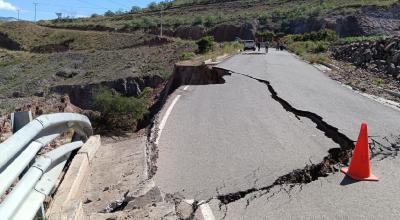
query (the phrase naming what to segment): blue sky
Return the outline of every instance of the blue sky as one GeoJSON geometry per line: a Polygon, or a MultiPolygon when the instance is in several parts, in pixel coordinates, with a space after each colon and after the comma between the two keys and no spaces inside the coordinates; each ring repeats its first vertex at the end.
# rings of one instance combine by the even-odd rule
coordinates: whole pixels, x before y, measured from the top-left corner
{"type": "MultiPolygon", "coordinates": [[[[133,6],[145,7],[154,0],[34,0],[0,0],[0,17],[13,17],[17,18],[18,10],[20,11],[20,19],[27,20],[34,20],[34,2],[38,3],[37,10],[37,20],[44,19],[52,19],[56,18],[55,12],[60,12],[66,15],[76,17],[89,16],[94,13],[103,14],[105,11],[110,10],[115,11],[120,9],[129,10],[133,6]]],[[[155,0],[155,2],[159,2],[159,0],[155,0]]]]}

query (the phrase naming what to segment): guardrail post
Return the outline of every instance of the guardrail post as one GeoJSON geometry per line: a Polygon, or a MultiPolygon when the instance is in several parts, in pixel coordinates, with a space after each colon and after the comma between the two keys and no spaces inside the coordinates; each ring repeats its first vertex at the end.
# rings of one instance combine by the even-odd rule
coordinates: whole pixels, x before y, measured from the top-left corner
{"type": "Polygon", "coordinates": [[[25,112],[15,112],[11,113],[11,122],[12,132],[15,133],[20,129],[30,122],[32,121],[32,115],[31,111],[27,111],[25,112]]]}
{"type": "MultiPolygon", "coordinates": [[[[15,112],[11,113],[11,129],[14,135],[14,133],[15,133],[27,124],[33,120],[31,111],[23,111],[19,112],[15,112]]],[[[26,169],[23,170],[19,177],[20,179],[25,174],[29,167],[33,164],[33,159],[28,165],[26,169]]]]}

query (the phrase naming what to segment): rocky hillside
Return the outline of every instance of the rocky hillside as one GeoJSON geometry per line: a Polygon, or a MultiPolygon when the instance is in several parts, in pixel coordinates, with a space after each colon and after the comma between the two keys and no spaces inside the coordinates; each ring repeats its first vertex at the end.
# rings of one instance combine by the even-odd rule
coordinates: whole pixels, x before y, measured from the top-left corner
{"type": "Polygon", "coordinates": [[[86,102],[82,98],[87,98],[91,96],[93,90],[102,87],[112,88],[127,96],[137,96],[146,87],[156,88],[161,85],[166,77],[172,73],[174,64],[180,60],[183,54],[195,51],[197,48],[194,42],[165,37],[163,38],[140,31],[133,33],[118,33],[95,31],[85,31],[58,29],[39,26],[28,22],[8,22],[0,24],[0,113],[11,111],[17,106],[30,100],[32,96],[46,97],[52,93],[69,94],[72,100],[83,107],[90,107],[90,100],[86,102]]]}
{"type": "Polygon", "coordinates": [[[400,38],[388,38],[376,41],[370,41],[358,42],[338,47],[334,50],[333,55],[337,60],[341,60],[346,61],[352,63],[357,66],[369,69],[373,71],[387,74],[400,81],[400,38]]]}
{"type": "MultiPolygon", "coordinates": [[[[164,30],[165,35],[187,39],[197,39],[206,35],[212,35],[219,41],[229,41],[238,37],[242,39],[254,38],[256,32],[270,31],[288,33],[302,33],[327,28],[334,30],[341,36],[372,35],[398,35],[400,31],[400,4],[395,0],[366,0],[362,1],[350,0],[288,0],[284,1],[272,0],[203,0],[197,1],[179,0],[163,4],[164,30]]],[[[103,16],[95,16],[88,18],[65,20],[44,21],[40,23],[45,26],[90,30],[104,30],[122,32],[134,32],[140,30],[150,33],[158,33],[160,24],[161,4],[147,9],[140,10],[132,13],[103,16]]]]}

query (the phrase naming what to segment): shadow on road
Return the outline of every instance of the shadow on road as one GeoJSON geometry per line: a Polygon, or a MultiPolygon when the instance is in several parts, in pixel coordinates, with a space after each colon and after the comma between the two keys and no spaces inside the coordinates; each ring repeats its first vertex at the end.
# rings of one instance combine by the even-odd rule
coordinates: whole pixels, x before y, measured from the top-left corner
{"type": "Polygon", "coordinates": [[[347,176],[345,176],[342,180],[340,184],[341,185],[343,186],[353,184],[359,182],[359,181],[353,179],[347,176]]]}

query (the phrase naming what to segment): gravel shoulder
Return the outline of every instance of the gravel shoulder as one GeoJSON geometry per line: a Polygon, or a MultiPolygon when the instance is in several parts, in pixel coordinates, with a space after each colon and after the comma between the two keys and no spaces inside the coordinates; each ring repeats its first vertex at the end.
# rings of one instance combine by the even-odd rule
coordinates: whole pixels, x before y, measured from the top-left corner
{"type": "Polygon", "coordinates": [[[92,163],[92,169],[87,182],[86,188],[82,197],[84,213],[88,219],[160,219],[164,217],[168,219],[170,215],[174,216],[174,204],[164,202],[161,192],[154,184],[151,180],[147,180],[144,149],[145,149],[147,137],[140,132],[125,140],[105,140],[106,144],[102,145],[96,154],[92,163]]]}

